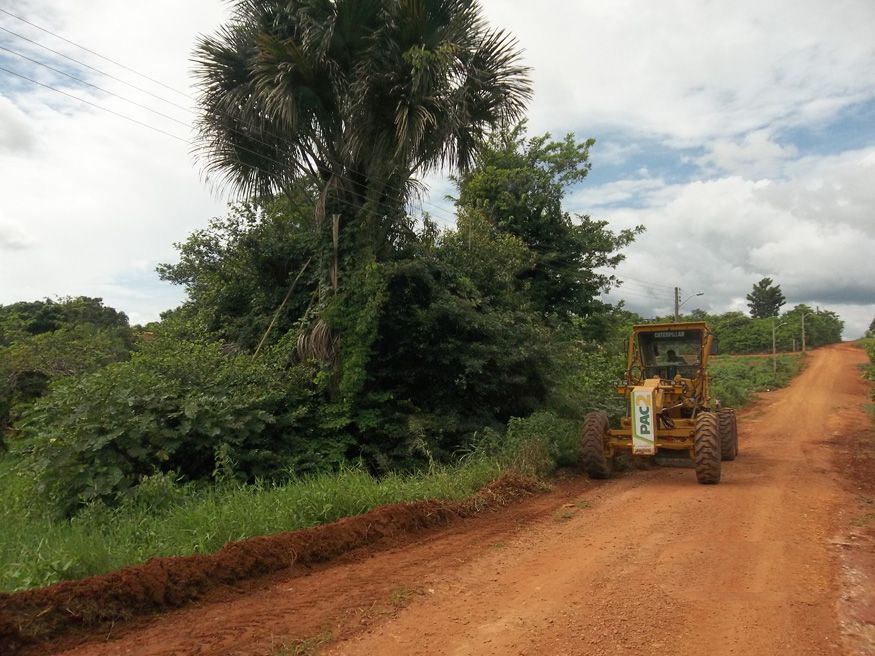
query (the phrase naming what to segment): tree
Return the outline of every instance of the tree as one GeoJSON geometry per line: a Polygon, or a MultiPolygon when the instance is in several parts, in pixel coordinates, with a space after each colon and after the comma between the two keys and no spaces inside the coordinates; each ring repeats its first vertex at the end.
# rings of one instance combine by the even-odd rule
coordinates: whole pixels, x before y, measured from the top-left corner
{"type": "Polygon", "coordinates": [[[750,309],[750,313],[753,318],[758,318],[777,317],[780,312],[780,308],[784,305],[786,301],[779,285],[774,285],[771,278],[766,277],[759,282],[753,285],[752,291],[746,297],[750,309]]]}
{"type": "Polygon", "coordinates": [[[800,304],[795,306],[782,317],[798,336],[801,344],[801,328],[804,316],[805,333],[807,346],[811,347],[838,342],[842,341],[842,332],[844,328],[844,323],[835,312],[824,309],[816,309],[804,304],[800,304]]]}
{"type": "Polygon", "coordinates": [[[464,211],[483,213],[500,233],[512,235],[525,244],[531,254],[528,264],[517,273],[518,288],[524,289],[532,310],[542,315],[553,314],[563,317],[574,315],[583,317],[605,311],[598,297],[613,285],[615,278],[608,272],[625,258],[619,250],[629,244],[643,228],[621,231],[615,234],[606,228],[607,222],[594,220],[585,215],[572,215],[562,209],[562,201],[568,188],[584,179],[591,167],[588,159],[593,140],[577,141],[573,134],[568,134],[560,141],[553,141],[548,134],[531,138],[525,136],[525,122],[513,128],[496,133],[481,150],[472,169],[456,179],[459,190],[458,206],[464,211]]]}
{"type": "Polygon", "coordinates": [[[103,305],[102,299],[86,297],[68,297],[63,299],[15,303],[0,307],[0,449],[3,445],[3,434],[16,420],[20,410],[46,393],[52,382],[100,369],[110,363],[127,359],[133,346],[133,337],[125,314],[103,305]]]}
{"type": "Polygon", "coordinates": [[[875,319],[874,317],[872,321],[870,324],[865,336],[866,337],[870,338],[875,337],[875,319]]]}
{"type": "MultiPolygon", "coordinates": [[[[317,193],[315,216],[317,227],[337,221],[337,228],[321,234],[341,243],[339,258],[367,260],[384,257],[394,226],[404,220],[403,203],[411,188],[412,175],[443,165],[464,169],[470,164],[483,137],[497,125],[519,118],[532,91],[514,39],[504,31],[488,28],[477,0],[424,0],[400,3],[390,0],[265,0],[237,0],[233,17],[215,36],[200,39],[194,57],[201,88],[199,131],[202,157],[208,170],[248,195],[287,193],[306,179],[317,193]]],[[[329,258],[320,268],[336,288],[337,258],[329,258]]]]}
{"type": "Polygon", "coordinates": [[[128,319],[125,314],[103,304],[103,299],[81,296],[79,297],[64,297],[57,300],[47,299],[39,301],[24,301],[6,305],[0,305],[0,346],[7,346],[28,337],[54,331],[64,326],[89,325],[100,328],[128,330],[128,319]]]}
{"type": "Polygon", "coordinates": [[[196,230],[183,242],[176,245],[180,258],[178,263],[158,265],[160,278],[185,287],[188,299],[179,312],[197,319],[213,337],[232,342],[249,351],[254,349],[278,310],[282,306],[271,336],[277,338],[286,333],[305,312],[318,283],[315,266],[310,266],[298,277],[314,250],[314,238],[311,230],[312,210],[303,195],[298,194],[293,202],[284,197],[231,205],[227,216],[211,220],[207,228],[196,230]],[[295,293],[283,306],[282,301],[288,289],[297,280],[295,293]]]}

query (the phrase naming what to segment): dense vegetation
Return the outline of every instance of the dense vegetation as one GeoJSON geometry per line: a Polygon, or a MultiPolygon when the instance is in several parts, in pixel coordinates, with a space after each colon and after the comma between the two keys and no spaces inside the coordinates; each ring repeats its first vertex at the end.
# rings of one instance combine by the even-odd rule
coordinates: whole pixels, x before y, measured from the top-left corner
{"type": "Polygon", "coordinates": [[[599,345],[625,317],[597,300],[612,280],[599,272],[621,261],[620,249],[635,237],[632,231],[614,234],[601,222],[562,211],[564,189],[587,175],[589,142],[527,138],[519,127],[482,143],[476,165],[459,178],[458,224],[442,231],[426,219],[419,227],[409,217],[383,258],[358,269],[350,268],[316,320],[324,328],[313,335],[313,308],[325,291],[316,273],[298,276],[300,263],[313,256],[314,238],[304,219],[310,211],[303,196],[242,204],[179,246],[180,263],[161,266],[162,276],[186,286],[190,300],[151,328],[151,335],[121,361],[54,381],[50,393],[36,401],[19,427],[16,451],[40,495],[66,516],[93,502],[115,505],[133,493],[140,480],[155,474],[173,475],[187,481],[208,481],[223,477],[248,482],[334,471],[356,461],[375,474],[426,467],[432,462],[452,462],[482,434],[504,436],[512,419],[543,411],[573,421],[595,407],[620,412],[611,388],[623,366],[619,352],[599,345]]]}
{"type": "MultiPolygon", "coordinates": [[[[865,337],[858,342],[866,351],[869,357],[870,362],[864,369],[864,377],[875,384],[875,319],[872,323],[865,337]]],[[[871,391],[871,397],[874,402],[869,404],[869,410],[875,418],[875,386],[871,391]]]]}
{"type": "Polygon", "coordinates": [[[20,411],[47,392],[51,383],[98,370],[110,363],[127,359],[133,346],[133,335],[124,314],[103,305],[102,299],[83,297],[0,305],[0,450],[3,446],[5,434],[10,430],[20,411]]]}

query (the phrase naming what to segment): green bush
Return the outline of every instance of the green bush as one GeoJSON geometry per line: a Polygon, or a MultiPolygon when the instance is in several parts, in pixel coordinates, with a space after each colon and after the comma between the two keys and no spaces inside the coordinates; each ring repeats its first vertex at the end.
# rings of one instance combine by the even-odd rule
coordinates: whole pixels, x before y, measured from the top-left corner
{"type": "Polygon", "coordinates": [[[309,413],[310,373],[299,368],[283,368],[275,351],[259,358],[227,352],[223,344],[167,339],[148,344],[128,362],[113,364],[101,371],[58,383],[49,395],[37,402],[22,425],[28,438],[23,447],[28,455],[24,465],[34,472],[39,482],[38,491],[53,500],[66,513],[74,512],[78,506],[100,500],[110,505],[137,485],[143,477],[172,471],[187,480],[209,479],[218,471],[246,480],[273,476],[291,466],[302,472],[343,462],[344,445],[310,439],[309,413]]]}
{"type": "Polygon", "coordinates": [[[537,476],[542,476],[551,472],[557,466],[574,466],[579,459],[580,421],[564,419],[549,411],[540,411],[526,418],[512,418],[508,424],[506,439],[506,446],[508,453],[513,454],[512,467],[521,473],[537,476]]]}
{"type": "Polygon", "coordinates": [[[713,399],[718,399],[724,407],[741,407],[747,404],[754,393],[786,386],[800,371],[804,362],[801,354],[781,354],[776,357],[777,373],[773,373],[773,363],[771,357],[716,357],[711,359],[710,371],[711,381],[711,395],[713,399]]]}
{"type": "MultiPolygon", "coordinates": [[[[864,367],[864,376],[867,380],[875,382],[875,337],[868,337],[858,341],[858,344],[865,349],[869,357],[870,363],[864,367]]],[[[871,397],[875,400],[875,387],[873,387],[871,391],[871,397]]],[[[870,405],[870,411],[872,408],[870,405]]]]}
{"type": "Polygon", "coordinates": [[[110,363],[127,360],[133,345],[133,337],[124,314],[103,306],[101,300],[82,297],[58,302],[49,301],[25,302],[0,307],[0,451],[4,445],[4,432],[14,433],[14,424],[28,405],[48,391],[53,381],[98,370],[110,363]]]}
{"type": "Polygon", "coordinates": [[[566,345],[565,351],[556,370],[559,379],[554,386],[554,393],[549,403],[561,416],[581,421],[585,415],[593,411],[605,411],[613,423],[625,414],[625,398],[616,392],[616,386],[622,383],[626,364],[626,356],[600,347],[583,347],[573,342],[566,345]]]}

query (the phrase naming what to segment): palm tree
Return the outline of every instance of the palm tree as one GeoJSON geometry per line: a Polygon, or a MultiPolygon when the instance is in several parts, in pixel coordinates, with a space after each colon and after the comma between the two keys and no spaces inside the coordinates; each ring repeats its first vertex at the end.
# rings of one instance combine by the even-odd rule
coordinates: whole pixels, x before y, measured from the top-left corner
{"type": "Polygon", "coordinates": [[[488,27],[477,0],[237,0],[231,20],[215,35],[200,39],[193,58],[200,89],[199,152],[207,170],[246,195],[276,194],[304,181],[318,192],[315,216],[318,225],[329,212],[335,217],[334,240],[349,227],[362,228],[359,239],[377,257],[413,186],[413,177],[440,166],[464,171],[472,162],[480,143],[493,128],[519,120],[532,93],[527,68],[521,64],[517,42],[506,32],[488,27]]]}

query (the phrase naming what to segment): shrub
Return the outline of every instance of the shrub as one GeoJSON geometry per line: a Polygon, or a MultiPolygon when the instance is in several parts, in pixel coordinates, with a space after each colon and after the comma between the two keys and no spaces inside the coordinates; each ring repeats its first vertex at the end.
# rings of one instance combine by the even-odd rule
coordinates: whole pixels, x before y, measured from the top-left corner
{"type": "Polygon", "coordinates": [[[777,373],[773,372],[772,358],[754,357],[719,357],[711,359],[711,396],[715,399],[719,399],[722,405],[728,407],[740,407],[746,404],[755,392],[779,388],[785,386],[801,369],[803,362],[801,354],[782,354],[777,357],[777,373]]]}
{"type": "Polygon", "coordinates": [[[525,418],[512,418],[508,424],[506,443],[507,452],[512,454],[513,469],[527,475],[542,476],[550,472],[557,466],[570,466],[576,464],[579,454],[580,423],[574,420],[564,419],[549,411],[542,411],[525,418]]]}
{"type": "Polygon", "coordinates": [[[305,472],[343,461],[344,450],[324,441],[312,445],[308,425],[309,373],[298,368],[283,369],[275,352],[256,359],[246,355],[228,353],[222,344],[167,339],[148,344],[128,362],[114,364],[101,371],[57,384],[49,395],[38,401],[23,423],[28,440],[26,465],[35,472],[40,490],[69,514],[81,504],[99,500],[112,505],[120,495],[126,494],[144,478],[158,473],[175,472],[187,480],[208,479],[218,470],[242,480],[271,476],[291,466],[305,472]],[[222,466],[217,468],[216,455],[221,454],[222,466]]]}

